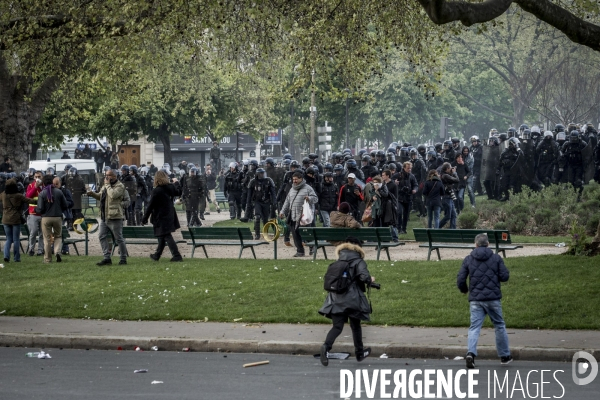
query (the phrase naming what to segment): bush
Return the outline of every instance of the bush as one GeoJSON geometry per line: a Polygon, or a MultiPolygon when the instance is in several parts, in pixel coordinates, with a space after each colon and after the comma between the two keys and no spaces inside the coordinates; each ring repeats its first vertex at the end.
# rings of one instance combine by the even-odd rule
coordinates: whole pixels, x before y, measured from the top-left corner
{"type": "Polygon", "coordinates": [[[464,211],[458,216],[457,223],[459,228],[462,229],[474,229],[476,228],[476,224],[479,218],[478,214],[475,213],[471,211],[464,211]]]}
{"type": "Polygon", "coordinates": [[[493,227],[494,230],[507,230],[507,226],[506,222],[502,221],[498,221],[493,227]]]}
{"type": "Polygon", "coordinates": [[[509,231],[513,233],[525,233],[524,231],[529,222],[530,216],[526,213],[518,213],[520,214],[515,214],[509,218],[506,224],[509,231]]]}

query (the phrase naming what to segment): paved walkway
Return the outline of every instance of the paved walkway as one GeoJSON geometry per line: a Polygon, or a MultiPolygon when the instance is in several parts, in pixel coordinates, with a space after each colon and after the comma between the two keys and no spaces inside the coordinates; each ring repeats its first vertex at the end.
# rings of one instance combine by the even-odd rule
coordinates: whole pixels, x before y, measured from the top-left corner
{"type": "MultiPolygon", "coordinates": [[[[331,325],[303,324],[248,324],[241,321],[233,323],[170,321],[120,321],[86,320],[0,316],[0,346],[17,346],[33,348],[76,348],[80,349],[133,350],[138,346],[145,351],[156,345],[162,351],[180,351],[184,348],[189,348],[193,351],[252,352],[285,354],[316,354],[331,325]]],[[[465,355],[468,328],[435,328],[368,326],[362,328],[365,345],[371,346],[376,357],[386,353],[389,357],[435,359],[452,358],[465,355]]],[[[508,329],[511,350],[515,359],[570,362],[575,352],[581,350],[589,351],[600,361],[600,331],[519,330],[508,329]]],[[[479,358],[496,359],[494,330],[484,329],[480,338],[479,358]]],[[[334,350],[353,352],[351,333],[347,325],[335,345],[334,350]]]]}

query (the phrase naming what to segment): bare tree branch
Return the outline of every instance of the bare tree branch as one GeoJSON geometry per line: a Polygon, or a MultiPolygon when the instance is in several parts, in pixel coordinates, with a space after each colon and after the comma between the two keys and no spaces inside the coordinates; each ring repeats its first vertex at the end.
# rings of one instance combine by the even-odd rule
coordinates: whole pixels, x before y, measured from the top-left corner
{"type": "Polygon", "coordinates": [[[501,117],[502,117],[512,121],[513,117],[497,111],[492,108],[485,105],[473,97],[459,90],[455,89],[449,87],[448,89],[453,92],[457,94],[459,94],[463,96],[490,112],[501,117]]]}

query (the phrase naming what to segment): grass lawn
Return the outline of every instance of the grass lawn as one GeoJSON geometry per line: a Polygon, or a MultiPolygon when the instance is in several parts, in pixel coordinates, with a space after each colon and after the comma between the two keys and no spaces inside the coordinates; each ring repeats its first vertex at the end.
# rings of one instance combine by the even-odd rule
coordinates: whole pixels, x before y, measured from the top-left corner
{"type": "MultiPolygon", "coordinates": [[[[96,267],[99,257],[63,257],[63,263],[42,264],[40,257],[23,256],[21,263],[4,263],[5,268],[0,269],[0,310],[6,310],[6,315],[132,320],[196,320],[225,321],[243,317],[243,322],[330,323],[317,313],[325,297],[322,280],[328,261],[201,259],[187,260],[183,263],[153,262],[145,258],[130,258],[127,266],[96,267]]],[[[510,281],[503,285],[505,316],[510,328],[552,329],[600,329],[600,311],[597,300],[600,296],[598,258],[559,256],[508,258],[505,262],[511,273],[510,281]]],[[[370,262],[369,269],[382,285],[382,289],[371,293],[373,308],[372,323],[384,325],[435,326],[469,326],[468,298],[457,290],[455,281],[460,265],[458,261],[422,262],[370,262]]]]}

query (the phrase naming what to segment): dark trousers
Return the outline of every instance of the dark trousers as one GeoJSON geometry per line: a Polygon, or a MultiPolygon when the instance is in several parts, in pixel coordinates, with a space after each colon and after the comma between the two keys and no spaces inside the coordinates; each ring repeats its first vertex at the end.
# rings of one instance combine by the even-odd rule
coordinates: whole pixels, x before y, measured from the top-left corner
{"type": "Polygon", "coordinates": [[[402,231],[406,231],[407,223],[409,219],[409,216],[411,208],[412,202],[399,202],[398,205],[399,205],[398,210],[398,221],[397,228],[402,231]]]}
{"type": "Polygon", "coordinates": [[[297,253],[301,254],[305,253],[303,245],[301,236],[299,232],[300,225],[299,224],[297,225],[295,221],[288,220],[288,227],[291,232],[293,240],[297,250],[297,253]]]}
{"type": "Polygon", "coordinates": [[[158,236],[158,246],[156,251],[156,255],[161,256],[165,247],[165,244],[168,245],[170,251],[173,257],[179,257],[181,256],[178,249],[177,245],[171,233],[164,235],[158,236]]]}
{"type": "Polygon", "coordinates": [[[260,232],[261,218],[263,225],[267,223],[269,219],[271,211],[271,203],[264,203],[256,201],[254,205],[255,218],[254,225],[255,234],[260,236],[260,232]]]}
{"type": "Polygon", "coordinates": [[[481,196],[484,192],[481,181],[480,170],[474,170],[473,177],[473,189],[477,194],[481,196]]]}
{"type": "Polygon", "coordinates": [[[332,317],[333,327],[328,333],[325,341],[328,351],[332,348],[335,341],[338,336],[342,333],[343,329],[345,323],[349,320],[353,338],[355,350],[357,352],[361,352],[363,349],[362,334],[361,323],[359,319],[355,318],[349,317],[345,314],[332,314],[331,317],[332,317]]]}

